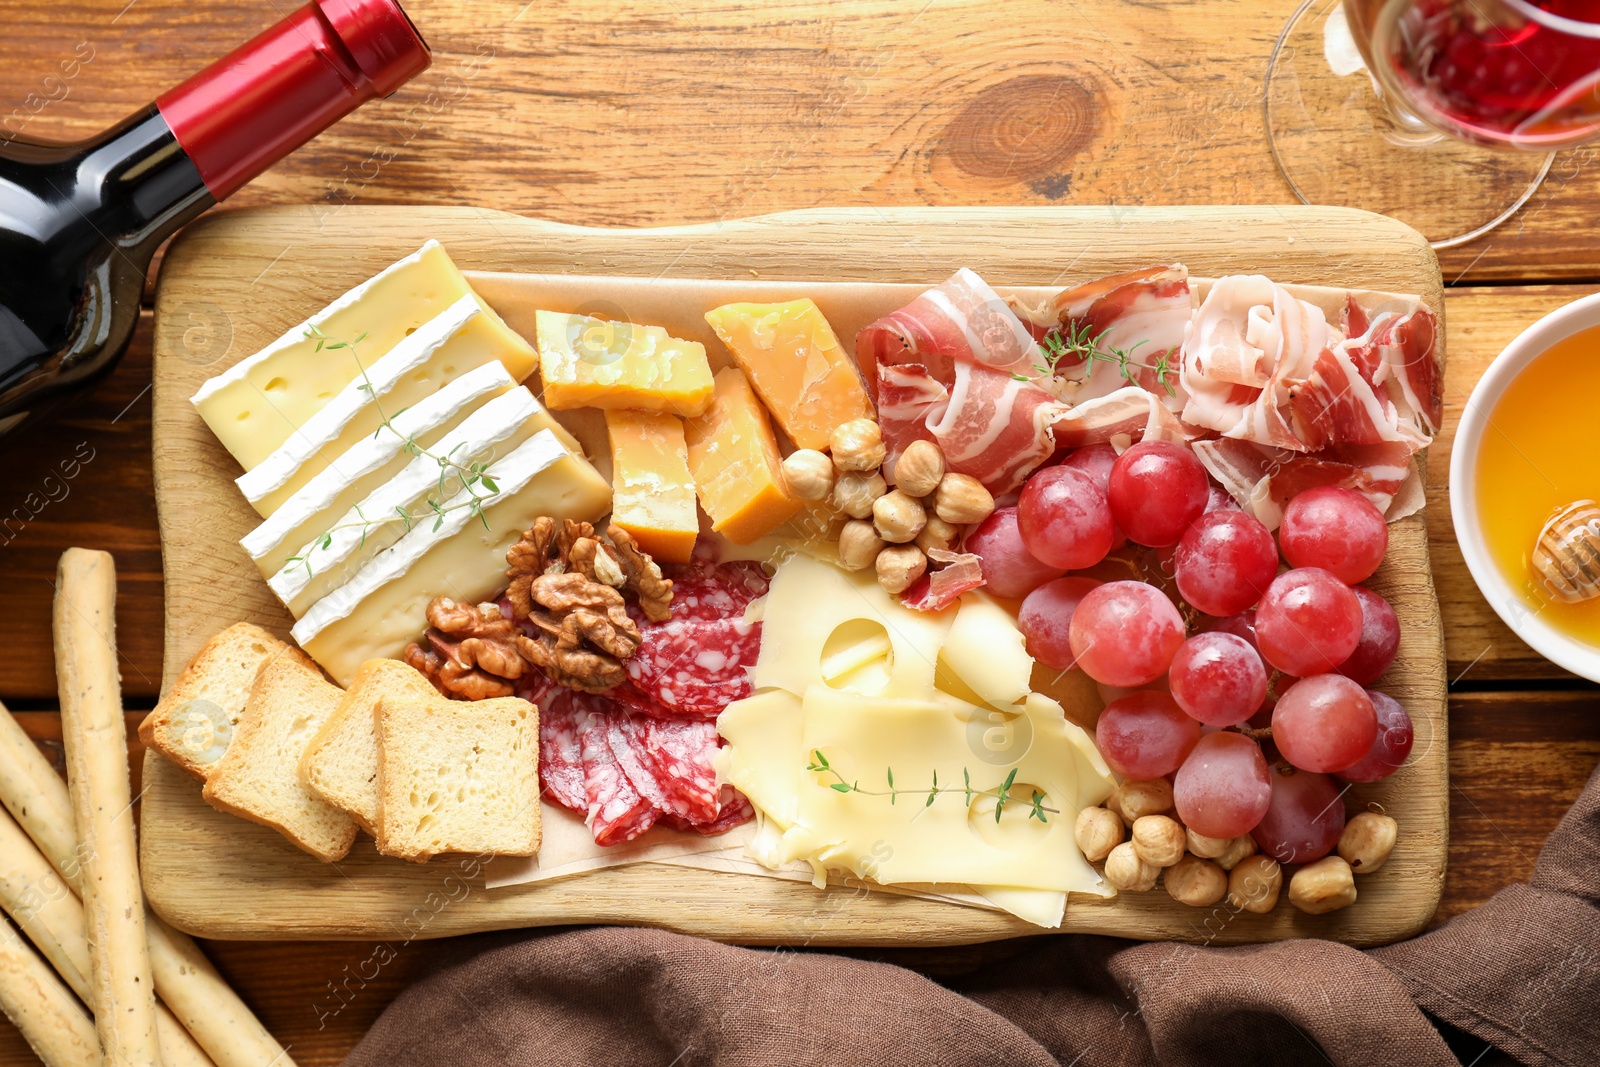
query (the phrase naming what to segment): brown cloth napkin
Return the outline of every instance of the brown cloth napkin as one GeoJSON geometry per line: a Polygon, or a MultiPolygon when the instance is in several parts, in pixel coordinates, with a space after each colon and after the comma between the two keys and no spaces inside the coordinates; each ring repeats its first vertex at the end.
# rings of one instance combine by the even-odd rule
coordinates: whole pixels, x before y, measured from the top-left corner
{"type": "Polygon", "coordinates": [[[399,997],[346,1061],[347,1067],[629,1065],[773,1064],[1148,1065],[1405,1064],[1600,1065],[1600,776],[1598,771],[1548,841],[1529,884],[1509,886],[1483,906],[1411,941],[1365,952],[1327,941],[1304,940],[1243,947],[1200,947],[1086,936],[1044,936],[1001,948],[980,968],[936,979],[912,969],[950,957],[948,949],[893,952],[899,967],[865,953],[744,949],[654,930],[590,928],[461,939],[436,971],[399,997]]]}

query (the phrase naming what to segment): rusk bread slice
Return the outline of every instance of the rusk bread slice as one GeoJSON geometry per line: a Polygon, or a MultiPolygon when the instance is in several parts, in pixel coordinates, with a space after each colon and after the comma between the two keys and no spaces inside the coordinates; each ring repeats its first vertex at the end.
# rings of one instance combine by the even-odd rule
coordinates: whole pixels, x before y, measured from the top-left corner
{"type": "Polygon", "coordinates": [[[423,863],[441,852],[527,856],[537,852],[541,838],[538,768],[538,709],[530,702],[514,697],[465,702],[440,699],[383,698],[378,713],[379,852],[423,863]]]}
{"type": "Polygon", "coordinates": [[[339,859],[347,853],[358,831],[354,819],[306,791],[298,774],[299,762],[311,740],[339,704],[343,691],[326,681],[318,670],[290,657],[280,657],[268,664],[258,677],[235,730],[233,741],[211,772],[202,794],[213,807],[278,830],[296,846],[328,863],[339,859]]]}
{"type": "Polygon", "coordinates": [[[205,779],[228,747],[253,686],[263,667],[282,656],[314,670],[313,662],[298,649],[251,623],[238,623],[219,632],[190,661],[168,692],[139,727],[140,739],[198,778],[205,779]]]}
{"type": "Polygon", "coordinates": [[[378,820],[378,749],[375,723],[378,704],[381,698],[443,699],[426,676],[405,663],[390,659],[373,659],[362,664],[340,702],[318,732],[302,758],[298,769],[303,783],[312,794],[351,815],[364,831],[376,837],[378,820]]]}

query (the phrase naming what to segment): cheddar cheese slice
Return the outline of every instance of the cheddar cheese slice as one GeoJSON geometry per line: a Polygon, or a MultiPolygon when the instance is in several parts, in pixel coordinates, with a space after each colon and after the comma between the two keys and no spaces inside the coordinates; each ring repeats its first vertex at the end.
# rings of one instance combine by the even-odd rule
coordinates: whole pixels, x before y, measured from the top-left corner
{"type": "Polygon", "coordinates": [[[358,342],[361,360],[369,366],[421,326],[463,297],[471,296],[485,315],[499,319],[477,296],[438,241],[429,241],[421,248],[350,291],[261,350],[204,383],[191,400],[204,421],[245,470],[250,470],[281,446],[290,435],[358,376],[361,368],[350,349],[327,350],[310,331],[313,326],[331,341],[358,342]]]}
{"type": "Polygon", "coordinates": [[[545,403],[554,411],[585,407],[655,411],[691,416],[702,414],[711,398],[713,383],[703,344],[672,338],[663,328],[611,321],[580,315],[538,311],[534,317],[545,403]]]}
{"type": "Polygon", "coordinates": [[[699,530],[694,481],[688,468],[688,452],[682,420],[671,414],[627,411],[607,411],[606,418],[612,457],[613,509],[612,522],[632,534],[642,548],[658,561],[689,563],[699,530]]]}
{"type": "Polygon", "coordinates": [[[854,361],[844,352],[826,318],[810,298],[774,304],[733,303],[712,310],[704,316],[748,377],[776,421],[799,448],[826,450],[834,427],[857,418],[874,418],[874,411],[854,361]]]}
{"type": "Polygon", "coordinates": [[[782,460],[769,418],[743,372],[730,366],[717,373],[712,403],[703,415],[686,421],[685,430],[689,453],[689,463],[700,504],[712,520],[714,530],[736,544],[749,544],[791,518],[800,510],[801,502],[790,493],[781,469],[782,460]]]}

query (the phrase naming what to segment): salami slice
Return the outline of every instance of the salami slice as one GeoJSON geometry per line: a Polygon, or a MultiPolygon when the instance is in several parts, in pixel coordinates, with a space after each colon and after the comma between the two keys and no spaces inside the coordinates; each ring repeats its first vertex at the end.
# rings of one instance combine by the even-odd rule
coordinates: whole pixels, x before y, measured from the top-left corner
{"type": "Polygon", "coordinates": [[[747,822],[754,818],[754,808],[743,794],[730,785],[721,788],[719,812],[714,820],[704,823],[696,823],[671,815],[661,817],[662,824],[682,832],[693,832],[708,836],[719,835],[747,822]]]}
{"type": "Polygon", "coordinates": [[[586,820],[597,844],[608,846],[632,840],[650,828],[659,816],[659,811],[634,788],[613,754],[609,740],[610,716],[619,713],[614,711],[603,711],[588,714],[580,735],[586,806],[586,820]]]}
{"type": "Polygon", "coordinates": [[[700,721],[714,722],[721,709],[715,708],[669,708],[659,703],[627,681],[605,692],[605,696],[619,706],[640,715],[654,719],[700,721]]]}
{"type": "Polygon", "coordinates": [[[735,561],[708,567],[692,564],[681,577],[674,577],[672,614],[675,619],[695,619],[703,621],[715,621],[741,615],[749,605],[768,591],[770,580],[759,564],[749,561],[735,561]]]}
{"type": "Polygon", "coordinates": [[[718,748],[719,741],[714,721],[643,720],[646,758],[665,797],[667,811],[696,823],[716,820],[719,810],[719,791],[712,759],[718,748]]]}
{"type": "Polygon", "coordinates": [[[634,790],[660,812],[665,813],[675,810],[665,794],[664,786],[653,764],[646,735],[646,725],[650,720],[634,716],[620,708],[607,713],[608,741],[613,757],[634,790]]]}
{"type": "Polygon", "coordinates": [[[582,759],[582,732],[592,704],[580,694],[554,687],[552,691],[539,695],[539,730],[540,738],[539,771],[544,793],[557,803],[581,813],[587,813],[588,802],[585,790],[585,774],[582,759]]]}

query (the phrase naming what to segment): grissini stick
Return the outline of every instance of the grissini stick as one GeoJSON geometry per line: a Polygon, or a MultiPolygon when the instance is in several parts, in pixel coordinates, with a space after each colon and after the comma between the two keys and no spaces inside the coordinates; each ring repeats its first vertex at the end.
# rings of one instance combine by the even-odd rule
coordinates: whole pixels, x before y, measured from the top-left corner
{"type": "MultiPolygon", "coordinates": [[[[292,1060],[185,933],[174,930],[153,914],[146,917],[149,949],[157,993],[218,1067],[295,1067],[292,1060]]],[[[75,888],[80,884],[78,846],[67,785],[7,710],[0,703],[0,802],[15,818],[66,883],[75,888]]],[[[168,1044],[163,1033],[163,1052],[168,1044]]]]}
{"type": "Polygon", "coordinates": [[[0,1008],[22,1034],[39,1059],[48,1067],[99,1067],[102,1063],[100,1048],[93,1021],[63,982],[5,919],[0,918],[0,1008]]]}
{"type": "MultiPolygon", "coordinates": [[[[11,817],[0,809],[0,905],[75,994],[87,1002],[91,996],[91,965],[82,903],[11,817]]],[[[158,1003],[156,1023],[164,1067],[211,1067],[212,1063],[170,1011],[158,1003]]]]}
{"type": "Polygon", "coordinates": [[[91,959],[91,1007],[108,1067],[161,1067],[153,982],[145,928],[145,905],[140,880],[114,630],[115,572],[111,555],[72,547],[62,554],[58,567],[53,612],[53,635],[69,793],[81,850],[81,887],[91,959]]]}

